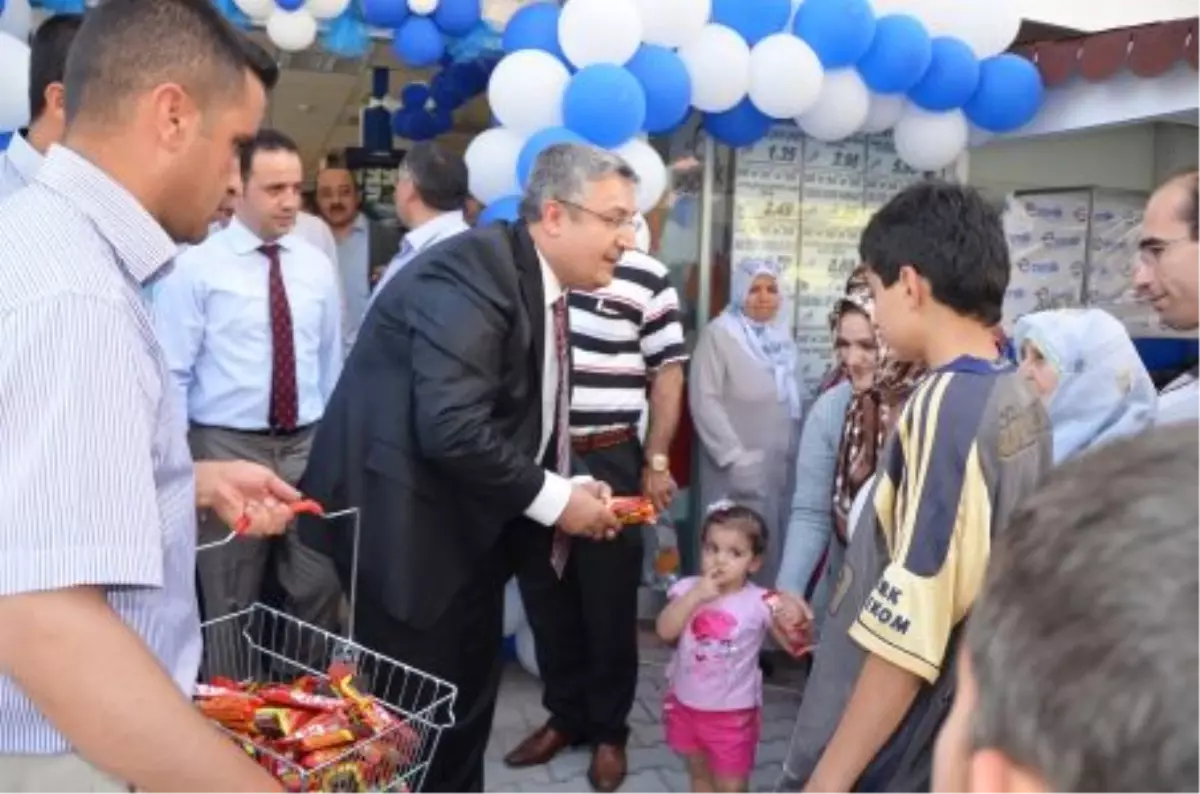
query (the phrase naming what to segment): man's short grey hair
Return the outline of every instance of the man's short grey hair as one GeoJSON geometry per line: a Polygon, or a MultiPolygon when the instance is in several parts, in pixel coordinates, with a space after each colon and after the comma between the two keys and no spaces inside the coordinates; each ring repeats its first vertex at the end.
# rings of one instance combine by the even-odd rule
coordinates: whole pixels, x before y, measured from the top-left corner
{"type": "Polygon", "coordinates": [[[967,624],[967,649],[978,687],[978,701],[973,719],[974,747],[1000,751],[1012,761],[1040,774],[1053,791],[1196,791],[1198,779],[1198,539],[1198,426],[1193,423],[1164,428],[1096,450],[1057,469],[1014,517],[993,548],[985,587],[967,624]]]}
{"type": "Polygon", "coordinates": [[[608,151],[586,144],[557,144],[546,148],[537,158],[525,189],[520,206],[520,217],[529,223],[541,220],[543,204],[549,199],[578,204],[582,202],[588,185],[605,178],[615,175],[636,185],[639,179],[631,166],[621,157],[608,151]]]}

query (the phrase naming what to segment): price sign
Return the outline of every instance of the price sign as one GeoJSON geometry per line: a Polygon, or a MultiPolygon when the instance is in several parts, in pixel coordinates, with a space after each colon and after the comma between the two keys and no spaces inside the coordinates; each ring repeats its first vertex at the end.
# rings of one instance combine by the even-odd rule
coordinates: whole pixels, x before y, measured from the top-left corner
{"type": "Polygon", "coordinates": [[[804,137],[798,128],[779,126],[771,129],[768,135],[750,147],[739,151],[738,156],[739,164],[758,164],[765,163],[800,167],[804,148],[804,137]]]}
{"type": "Polygon", "coordinates": [[[835,170],[862,174],[866,160],[866,141],[860,135],[840,141],[828,142],[809,140],[805,149],[805,162],[806,170],[835,170]]]}

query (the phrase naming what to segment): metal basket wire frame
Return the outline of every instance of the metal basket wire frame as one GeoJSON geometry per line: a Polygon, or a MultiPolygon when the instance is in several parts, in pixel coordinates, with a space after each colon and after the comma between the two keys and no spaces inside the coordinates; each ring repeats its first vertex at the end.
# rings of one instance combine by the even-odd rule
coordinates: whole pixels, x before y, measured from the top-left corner
{"type": "MultiPolygon", "coordinates": [[[[208,683],[218,676],[240,682],[289,683],[304,675],[324,678],[333,661],[351,661],[355,670],[355,687],[375,699],[399,720],[394,728],[344,748],[340,754],[329,753],[325,762],[308,770],[264,743],[223,728],[240,746],[279,779],[288,791],[419,791],[443,730],[455,724],[453,708],[458,689],[453,684],[377,653],[353,641],[353,616],[346,639],[260,603],[209,621],[202,625],[204,648],[199,680],[208,683]]],[[[354,537],[350,601],[352,617],[356,606],[358,562],[358,509],[327,515],[328,519],[354,516],[354,537]]],[[[197,549],[210,549],[230,541],[226,539],[197,549]]]]}

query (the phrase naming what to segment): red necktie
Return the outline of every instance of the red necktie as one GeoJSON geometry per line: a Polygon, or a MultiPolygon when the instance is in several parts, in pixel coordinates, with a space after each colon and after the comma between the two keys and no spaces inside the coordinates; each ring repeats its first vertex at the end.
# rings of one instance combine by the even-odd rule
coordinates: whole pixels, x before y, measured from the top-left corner
{"type": "Polygon", "coordinates": [[[296,380],[296,367],[292,316],[280,265],[280,245],[272,243],[263,245],[259,250],[269,259],[269,298],[272,350],[272,370],[270,403],[268,420],[270,429],[288,432],[295,430],[298,420],[298,400],[296,380]]]}
{"type": "MultiPolygon", "coordinates": [[[[556,394],[555,426],[556,442],[556,472],[563,477],[570,477],[570,455],[571,449],[569,419],[569,357],[567,327],[567,309],[565,294],[554,302],[553,307],[556,353],[558,365],[558,378],[556,394]]],[[[550,559],[551,566],[558,577],[562,578],[570,549],[570,537],[556,527],[553,538],[550,559]]]]}

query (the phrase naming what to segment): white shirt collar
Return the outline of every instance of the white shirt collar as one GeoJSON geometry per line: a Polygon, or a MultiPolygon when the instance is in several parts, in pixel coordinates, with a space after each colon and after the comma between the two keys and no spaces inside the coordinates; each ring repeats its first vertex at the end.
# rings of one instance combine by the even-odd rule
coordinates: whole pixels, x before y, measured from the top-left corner
{"type": "MultiPolygon", "coordinates": [[[[224,229],[217,233],[225,238],[235,254],[244,255],[257,251],[265,243],[256,233],[251,230],[235,215],[224,229]]],[[[296,238],[290,233],[274,241],[285,250],[292,250],[295,246],[296,238]]]]}
{"type": "Polygon", "coordinates": [[[22,132],[18,132],[12,135],[5,151],[8,160],[27,183],[32,183],[35,179],[45,158],[26,139],[22,132]]]}
{"type": "Polygon", "coordinates": [[[405,237],[413,253],[419,252],[448,234],[463,230],[467,226],[462,211],[453,211],[440,214],[408,232],[405,237]]]}
{"type": "Polygon", "coordinates": [[[550,308],[564,293],[560,282],[553,272],[544,256],[540,251],[537,251],[542,279],[545,305],[550,308]]]}

